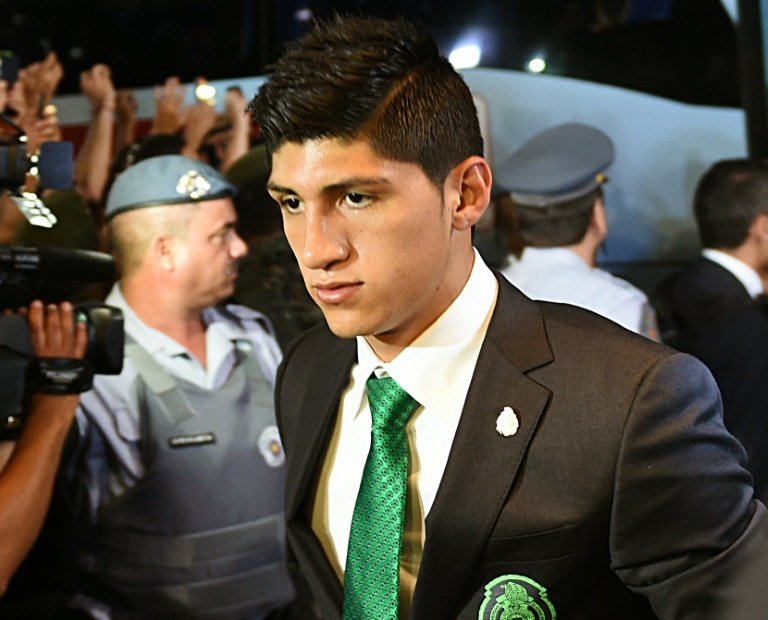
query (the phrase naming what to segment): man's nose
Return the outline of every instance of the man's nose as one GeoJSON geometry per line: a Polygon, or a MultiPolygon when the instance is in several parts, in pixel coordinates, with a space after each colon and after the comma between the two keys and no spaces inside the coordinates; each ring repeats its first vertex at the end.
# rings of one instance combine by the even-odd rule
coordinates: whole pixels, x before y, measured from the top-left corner
{"type": "Polygon", "coordinates": [[[348,243],[344,234],[343,223],[339,221],[339,216],[334,212],[329,213],[316,210],[308,209],[305,219],[305,237],[301,260],[308,269],[324,269],[337,262],[344,260],[348,253],[348,243]]]}
{"type": "Polygon", "coordinates": [[[230,245],[230,253],[232,257],[237,259],[242,258],[248,254],[248,247],[244,240],[235,232],[233,232],[233,238],[230,245]]]}

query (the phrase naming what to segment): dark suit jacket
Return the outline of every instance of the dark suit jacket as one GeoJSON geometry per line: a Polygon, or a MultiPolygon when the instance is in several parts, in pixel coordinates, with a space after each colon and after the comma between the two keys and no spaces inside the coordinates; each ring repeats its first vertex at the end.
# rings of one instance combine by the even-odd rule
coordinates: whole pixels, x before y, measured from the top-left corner
{"type": "Polygon", "coordinates": [[[754,302],[739,280],[727,270],[712,261],[702,258],[661,285],[654,296],[660,320],[671,328],[666,330],[668,343],[701,359],[713,374],[721,392],[726,426],[745,447],[748,457],[747,466],[753,476],[756,495],[764,502],[768,501],[768,304],[754,302]]]}
{"type": "MultiPolygon", "coordinates": [[[[647,600],[660,618],[752,620],[767,615],[768,591],[763,585],[768,569],[768,523],[764,506],[754,502],[742,448],[723,428],[717,390],[707,371],[697,360],[641,338],[592,313],[566,305],[533,302],[502,279],[498,301],[479,358],[439,491],[426,520],[425,545],[411,611],[412,619],[477,618],[485,596],[484,586],[502,575],[521,575],[543,586],[560,620],[654,618],[647,600]],[[516,434],[506,438],[495,430],[496,417],[506,405],[516,410],[521,426],[516,434]]],[[[310,584],[324,619],[339,618],[343,590],[309,524],[316,479],[356,352],[355,341],[338,339],[323,327],[309,332],[287,352],[277,383],[277,415],[287,457],[286,519],[289,544],[310,584]]]]}
{"type": "Polygon", "coordinates": [[[708,323],[728,309],[750,305],[752,301],[747,291],[738,279],[729,271],[714,261],[701,257],[689,266],[662,282],[651,296],[651,302],[656,310],[660,329],[665,342],[683,351],[689,351],[692,338],[708,323]]]}

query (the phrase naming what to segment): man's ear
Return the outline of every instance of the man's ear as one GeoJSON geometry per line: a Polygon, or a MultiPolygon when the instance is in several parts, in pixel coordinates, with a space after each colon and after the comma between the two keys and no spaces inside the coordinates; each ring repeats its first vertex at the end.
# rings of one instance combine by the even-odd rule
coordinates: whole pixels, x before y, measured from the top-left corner
{"type": "Polygon", "coordinates": [[[176,266],[176,246],[174,237],[166,234],[161,234],[154,237],[151,242],[150,249],[154,264],[161,270],[167,272],[171,272],[175,270],[176,266]]]}
{"type": "Polygon", "coordinates": [[[762,213],[755,217],[750,226],[750,232],[763,241],[768,241],[768,214],[762,213]]]}
{"type": "Polygon", "coordinates": [[[593,209],[591,225],[593,226],[600,237],[603,238],[607,235],[608,230],[607,217],[605,210],[604,202],[602,198],[598,197],[595,201],[593,209]]]}
{"type": "Polygon", "coordinates": [[[449,175],[446,190],[446,199],[452,210],[453,226],[455,230],[468,230],[479,221],[489,204],[492,181],[492,175],[490,167],[485,159],[479,156],[473,156],[464,160],[455,166],[449,175]]]}

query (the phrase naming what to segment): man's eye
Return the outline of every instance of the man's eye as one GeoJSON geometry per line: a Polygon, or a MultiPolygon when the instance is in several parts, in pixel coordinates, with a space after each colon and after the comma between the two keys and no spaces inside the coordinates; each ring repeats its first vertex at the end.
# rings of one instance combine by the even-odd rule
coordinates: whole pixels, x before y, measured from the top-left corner
{"type": "Polygon", "coordinates": [[[367,206],[373,199],[369,196],[353,192],[351,192],[345,195],[344,200],[351,206],[356,207],[360,207],[367,206]]]}
{"type": "Polygon", "coordinates": [[[280,202],[280,206],[285,210],[290,213],[295,213],[301,210],[302,203],[298,198],[294,197],[285,197],[280,202]]]}

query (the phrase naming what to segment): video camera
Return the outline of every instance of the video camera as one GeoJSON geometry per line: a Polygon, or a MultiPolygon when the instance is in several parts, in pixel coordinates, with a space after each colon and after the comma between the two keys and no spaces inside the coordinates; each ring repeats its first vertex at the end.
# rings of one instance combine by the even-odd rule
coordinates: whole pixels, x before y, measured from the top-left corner
{"type": "MultiPolygon", "coordinates": [[[[0,315],[0,383],[3,387],[3,397],[0,403],[0,439],[14,438],[23,423],[25,391],[29,388],[50,393],[80,393],[91,388],[93,374],[118,374],[122,371],[124,334],[122,312],[117,308],[96,302],[87,301],[74,304],[77,318],[87,324],[88,342],[85,360],[43,359],[35,358],[25,316],[13,315],[0,315]]],[[[86,283],[113,280],[115,272],[112,257],[107,254],[86,250],[53,247],[41,248],[0,246],[0,310],[14,310],[38,298],[47,303],[58,303],[66,299],[72,283],[86,283]]],[[[0,192],[6,192],[31,225],[49,228],[56,224],[56,218],[37,195],[43,189],[71,189],[73,173],[72,144],[67,142],[42,143],[39,153],[26,153],[26,135],[8,117],[0,114],[0,192]],[[31,175],[36,191],[24,191],[31,175]]]]}

